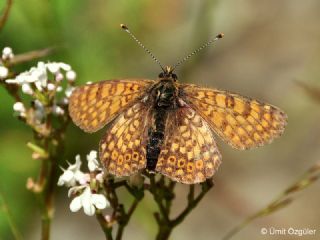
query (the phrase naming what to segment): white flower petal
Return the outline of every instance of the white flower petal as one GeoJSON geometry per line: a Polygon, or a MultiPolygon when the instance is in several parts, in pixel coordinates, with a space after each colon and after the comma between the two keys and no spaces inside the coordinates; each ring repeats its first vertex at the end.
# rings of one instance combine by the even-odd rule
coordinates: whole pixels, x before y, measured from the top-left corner
{"type": "Polygon", "coordinates": [[[83,207],[85,214],[90,216],[94,215],[95,211],[94,205],[92,203],[92,199],[91,201],[92,195],[91,191],[89,187],[86,187],[86,188],[82,194],[81,197],[81,203],[83,207]]]}
{"type": "Polygon", "coordinates": [[[21,112],[25,112],[26,110],[22,102],[16,102],[13,106],[14,111],[21,112]]]}
{"type": "Polygon", "coordinates": [[[68,97],[68,99],[71,95],[74,89],[74,87],[67,87],[67,90],[66,88],[65,93],[66,97],[68,97]]]}
{"type": "Polygon", "coordinates": [[[109,202],[108,201],[104,195],[100,194],[93,194],[91,198],[92,204],[94,204],[97,209],[105,209],[105,208],[110,206],[109,202]]]}
{"type": "Polygon", "coordinates": [[[50,92],[51,91],[55,90],[56,86],[55,88],[55,84],[51,83],[49,83],[47,84],[47,88],[50,92]]]}
{"type": "Polygon", "coordinates": [[[71,201],[70,206],[69,205],[71,211],[74,212],[80,211],[78,210],[81,209],[82,205],[81,200],[81,196],[78,196],[76,197],[71,201]]]}
{"type": "Polygon", "coordinates": [[[62,186],[64,185],[70,187],[75,186],[76,182],[74,178],[74,176],[73,172],[69,170],[65,170],[63,174],[59,177],[58,182],[58,186],[62,186]]]}
{"type": "Polygon", "coordinates": [[[19,84],[18,80],[16,79],[8,79],[4,81],[7,83],[10,84],[19,84]]]}
{"type": "Polygon", "coordinates": [[[85,204],[84,206],[83,204],[83,209],[85,214],[89,216],[93,216],[95,213],[95,207],[91,204],[85,204]]]}
{"type": "Polygon", "coordinates": [[[92,172],[99,169],[99,163],[97,159],[97,151],[91,151],[87,156],[88,163],[88,167],[91,172],[92,172]]]}
{"type": "Polygon", "coordinates": [[[55,62],[50,62],[52,63],[47,63],[46,66],[49,71],[54,74],[58,73],[60,69],[60,65],[59,64],[55,62]]]}
{"type": "Polygon", "coordinates": [[[8,60],[13,58],[14,56],[12,49],[9,47],[5,47],[2,51],[2,59],[4,60],[8,60]]]}
{"type": "Polygon", "coordinates": [[[93,161],[89,161],[88,164],[89,171],[92,172],[98,169],[99,169],[99,167],[97,163],[95,161],[97,160],[94,159],[93,161]]]}
{"type": "Polygon", "coordinates": [[[22,86],[22,92],[26,94],[31,95],[33,94],[33,90],[30,85],[29,83],[23,83],[22,86]]]}
{"type": "Polygon", "coordinates": [[[68,64],[60,62],[59,64],[60,68],[64,70],[65,71],[70,71],[71,70],[71,66],[68,64]]]}
{"type": "Polygon", "coordinates": [[[66,75],[66,79],[70,81],[74,81],[76,79],[76,75],[75,71],[71,70],[69,71],[67,71],[66,75]]]}
{"type": "Polygon", "coordinates": [[[60,106],[54,105],[52,108],[52,110],[55,115],[63,115],[65,113],[64,108],[63,110],[60,106]]]}
{"type": "Polygon", "coordinates": [[[0,78],[6,78],[8,75],[9,71],[6,67],[2,66],[0,66],[0,78]]]}
{"type": "Polygon", "coordinates": [[[39,81],[36,81],[35,84],[36,88],[40,91],[42,91],[43,90],[42,85],[43,84],[39,81]]]}
{"type": "Polygon", "coordinates": [[[78,182],[79,182],[79,184],[83,185],[90,181],[90,175],[88,174],[86,174],[82,172],[79,170],[80,171],[76,171],[74,175],[74,179],[78,182]]]}
{"type": "Polygon", "coordinates": [[[87,159],[88,161],[93,160],[97,158],[97,151],[91,150],[93,151],[89,151],[91,152],[87,155],[87,159]]]}
{"type": "Polygon", "coordinates": [[[81,166],[81,164],[82,164],[80,155],[78,153],[78,156],[77,154],[75,158],[76,160],[75,164],[71,165],[70,165],[68,169],[70,169],[79,170],[81,166]]]}
{"type": "Polygon", "coordinates": [[[63,180],[68,182],[69,181],[73,178],[74,175],[72,171],[68,170],[66,170],[63,174],[62,176],[61,174],[61,176],[63,180]]]}
{"type": "Polygon", "coordinates": [[[57,82],[61,82],[64,78],[64,75],[60,72],[58,72],[57,74],[56,72],[55,79],[57,82]]]}
{"type": "Polygon", "coordinates": [[[63,89],[62,86],[58,86],[56,90],[58,92],[62,92],[63,89]]]}
{"type": "Polygon", "coordinates": [[[104,179],[103,180],[104,173],[102,172],[100,173],[98,173],[95,178],[96,178],[97,181],[101,183],[103,183],[104,179]]]}

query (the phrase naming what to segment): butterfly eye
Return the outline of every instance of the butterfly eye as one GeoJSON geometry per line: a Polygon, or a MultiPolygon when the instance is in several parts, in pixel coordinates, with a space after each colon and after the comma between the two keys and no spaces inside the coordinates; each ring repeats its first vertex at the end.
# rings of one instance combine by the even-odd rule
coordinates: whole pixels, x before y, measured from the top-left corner
{"type": "Polygon", "coordinates": [[[164,73],[162,72],[157,76],[160,78],[164,78],[164,73]]]}
{"type": "Polygon", "coordinates": [[[175,82],[178,78],[177,75],[173,73],[172,76],[172,77],[175,82]]]}

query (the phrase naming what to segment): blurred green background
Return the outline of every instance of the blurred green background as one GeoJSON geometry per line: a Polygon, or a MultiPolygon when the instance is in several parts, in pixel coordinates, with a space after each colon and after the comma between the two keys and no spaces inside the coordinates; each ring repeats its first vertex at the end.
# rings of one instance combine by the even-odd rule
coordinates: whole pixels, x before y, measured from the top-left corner
{"type": "MultiPolygon", "coordinates": [[[[243,0],[238,1],[182,0],[171,1],[123,0],[15,0],[8,22],[0,35],[0,48],[11,46],[16,54],[57,45],[59,50],[43,60],[62,61],[71,65],[78,75],[77,85],[105,79],[137,77],[155,79],[161,70],[129,36],[120,30],[119,23],[126,23],[140,40],[166,65],[174,64],[188,53],[219,32],[225,32],[225,38],[185,63],[177,72],[180,82],[191,82],[204,86],[221,88],[272,103],[285,110],[289,118],[288,126],[283,136],[267,146],[249,151],[236,151],[217,139],[223,158],[223,163],[214,178],[215,186],[184,223],[173,232],[172,239],[219,239],[233,226],[268,203],[294,181],[308,168],[320,159],[320,147],[319,104],[307,96],[304,91],[295,84],[296,80],[320,87],[320,13],[320,0],[302,0],[265,1],[243,0]]],[[[38,239],[40,222],[33,196],[25,187],[27,177],[36,175],[36,170],[39,164],[36,160],[31,160],[30,153],[25,144],[33,137],[26,127],[13,116],[12,106],[13,102],[4,89],[0,88],[1,109],[0,124],[0,187],[14,216],[26,239],[38,239]]],[[[259,233],[262,227],[289,228],[287,227],[318,229],[317,236],[301,237],[305,239],[320,239],[319,182],[300,193],[298,199],[290,206],[272,215],[256,221],[237,235],[233,239],[280,239],[278,236],[264,236],[259,233]]],[[[57,205],[52,231],[52,239],[103,239],[103,234],[94,217],[85,217],[82,212],[70,213],[66,188],[60,188],[56,199],[57,205]]],[[[151,239],[157,230],[152,217],[154,206],[151,198],[147,195],[125,232],[125,239],[151,239]]],[[[61,158],[73,162],[76,153],[86,154],[92,149],[97,149],[99,138],[104,130],[90,136],[72,125],[68,130],[66,155],[61,158]]],[[[0,210],[0,239],[11,239],[7,221],[0,210]]],[[[187,187],[180,185],[177,208],[184,203],[187,187]]],[[[15,70],[27,70],[34,62],[18,66],[15,70]]],[[[0,10],[4,7],[6,1],[0,0],[0,10]]],[[[281,239],[293,239],[288,234],[281,239]]]]}

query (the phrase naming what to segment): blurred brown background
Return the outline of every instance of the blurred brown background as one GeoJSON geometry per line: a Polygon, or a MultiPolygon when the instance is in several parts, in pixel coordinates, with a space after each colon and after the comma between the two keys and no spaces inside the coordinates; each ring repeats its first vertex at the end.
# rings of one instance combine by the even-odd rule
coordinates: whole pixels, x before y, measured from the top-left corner
{"type": "MultiPolygon", "coordinates": [[[[163,1],[111,0],[57,0],[51,1],[29,0],[16,0],[7,25],[0,35],[0,47],[11,46],[16,54],[53,45],[61,49],[47,59],[53,61],[63,61],[73,66],[78,75],[78,85],[91,81],[124,77],[156,78],[161,69],[119,27],[119,23],[126,23],[140,40],[165,64],[172,65],[218,32],[225,32],[225,38],[185,63],[177,72],[180,81],[224,89],[265,101],[280,107],[289,115],[288,125],[283,136],[267,146],[249,151],[237,151],[217,139],[223,158],[223,163],[214,178],[215,186],[181,226],[174,231],[171,239],[219,239],[229,230],[249,215],[268,204],[305,171],[319,160],[320,150],[319,103],[310,98],[294,81],[301,81],[320,88],[320,0],[310,0],[257,1],[251,0],[230,1],[190,0],[163,1]]],[[[0,128],[0,180],[2,190],[6,196],[15,218],[27,239],[39,239],[39,218],[32,194],[25,189],[26,178],[35,174],[38,163],[30,158],[30,153],[24,144],[33,137],[27,129],[11,115],[13,100],[0,88],[1,107],[0,128]]],[[[297,199],[288,207],[255,222],[236,235],[233,239],[293,239],[292,236],[264,236],[260,234],[261,227],[289,228],[287,227],[317,229],[316,236],[296,237],[294,239],[320,239],[319,182],[299,194],[297,199]]],[[[81,212],[72,214],[69,210],[70,199],[67,199],[67,189],[59,189],[55,219],[53,225],[52,239],[103,239],[103,234],[95,218],[86,216],[81,212]]],[[[148,194],[125,231],[125,239],[151,239],[157,230],[151,213],[156,208],[148,194]]],[[[100,133],[89,135],[72,125],[69,130],[67,138],[68,146],[65,158],[72,162],[76,153],[84,155],[92,149],[97,149],[100,133]]],[[[0,238],[6,239],[10,236],[6,220],[0,212],[0,238]]],[[[180,185],[177,208],[184,202],[187,186],[180,185]]],[[[5,1],[1,0],[0,6],[2,10],[5,1]]],[[[27,69],[30,65],[25,65],[21,70],[27,69]]]]}

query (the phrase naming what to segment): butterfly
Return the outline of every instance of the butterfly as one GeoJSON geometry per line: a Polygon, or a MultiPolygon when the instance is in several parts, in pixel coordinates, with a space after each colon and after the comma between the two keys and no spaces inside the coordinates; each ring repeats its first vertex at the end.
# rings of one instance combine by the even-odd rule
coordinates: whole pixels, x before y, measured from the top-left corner
{"type": "Polygon", "coordinates": [[[99,158],[107,172],[117,177],[128,176],[146,170],[150,172],[160,173],[175,181],[186,184],[200,183],[213,176],[221,162],[221,156],[214,138],[216,134],[228,144],[237,149],[243,150],[265,145],[283,133],[287,120],[286,114],[275,106],[233,93],[212,88],[203,88],[195,85],[179,83],[173,67],[166,66],[159,75],[158,80],[133,79],[107,80],[79,87],[74,90],[69,101],[69,113],[74,123],[86,132],[93,133],[107,125],[107,130],[99,145],[99,158]]]}

